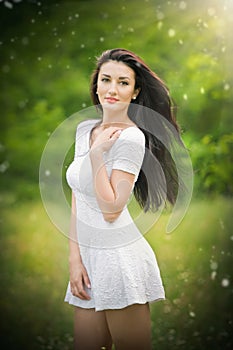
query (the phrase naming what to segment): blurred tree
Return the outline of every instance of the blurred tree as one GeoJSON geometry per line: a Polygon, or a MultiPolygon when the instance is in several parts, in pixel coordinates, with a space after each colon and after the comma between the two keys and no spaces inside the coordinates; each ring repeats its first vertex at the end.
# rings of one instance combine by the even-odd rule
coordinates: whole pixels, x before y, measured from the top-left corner
{"type": "Polygon", "coordinates": [[[19,175],[29,180],[38,181],[37,173],[40,156],[46,141],[52,131],[60,122],[73,113],[90,105],[89,82],[96,56],[106,49],[114,47],[123,47],[133,50],[145,60],[165,81],[169,87],[178,107],[178,119],[186,137],[186,130],[196,141],[208,134],[218,138],[231,130],[231,112],[233,108],[232,91],[232,73],[230,57],[232,52],[232,41],[230,37],[232,26],[231,10],[233,2],[205,1],[172,1],[164,2],[160,0],[136,1],[121,0],[116,3],[101,1],[25,1],[9,1],[0,3],[0,51],[0,71],[1,89],[0,102],[2,114],[1,121],[1,158],[3,183],[19,175]],[[30,159],[35,166],[30,165],[30,159]]]}

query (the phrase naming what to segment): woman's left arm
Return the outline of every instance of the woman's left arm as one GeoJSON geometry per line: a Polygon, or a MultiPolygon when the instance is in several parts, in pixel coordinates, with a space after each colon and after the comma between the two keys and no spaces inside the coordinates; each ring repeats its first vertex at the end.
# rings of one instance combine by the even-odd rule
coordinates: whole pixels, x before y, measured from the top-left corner
{"type": "Polygon", "coordinates": [[[106,221],[111,222],[115,221],[121,213],[129,198],[134,184],[135,175],[131,173],[117,169],[113,169],[109,180],[103,157],[103,152],[109,150],[120,134],[119,128],[113,128],[113,127],[105,130],[96,140],[93,144],[90,151],[90,157],[92,165],[94,187],[98,204],[106,221]]]}

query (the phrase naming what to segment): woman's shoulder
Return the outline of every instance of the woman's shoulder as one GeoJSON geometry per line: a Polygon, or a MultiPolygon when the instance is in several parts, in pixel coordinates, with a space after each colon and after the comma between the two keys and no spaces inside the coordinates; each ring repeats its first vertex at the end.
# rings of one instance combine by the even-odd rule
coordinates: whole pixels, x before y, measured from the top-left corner
{"type": "Polygon", "coordinates": [[[131,126],[124,129],[123,130],[120,135],[119,139],[126,140],[126,141],[130,141],[142,144],[145,144],[145,136],[143,132],[136,126],[131,126]]]}

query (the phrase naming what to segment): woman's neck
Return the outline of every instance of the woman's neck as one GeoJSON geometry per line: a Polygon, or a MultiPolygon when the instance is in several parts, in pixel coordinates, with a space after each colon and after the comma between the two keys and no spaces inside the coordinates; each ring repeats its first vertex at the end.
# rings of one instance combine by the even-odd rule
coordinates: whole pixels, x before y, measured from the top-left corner
{"type": "Polygon", "coordinates": [[[128,124],[132,125],[134,124],[128,116],[127,114],[122,114],[118,112],[114,113],[110,112],[110,113],[103,112],[103,115],[101,125],[111,126],[115,126],[128,125],[128,124]]]}

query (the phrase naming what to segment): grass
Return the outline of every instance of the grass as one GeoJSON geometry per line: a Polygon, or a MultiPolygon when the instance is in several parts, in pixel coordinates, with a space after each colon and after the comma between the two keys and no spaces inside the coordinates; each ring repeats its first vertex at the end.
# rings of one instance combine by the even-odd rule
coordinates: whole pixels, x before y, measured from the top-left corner
{"type": "MultiPolygon", "coordinates": [[[[169,235],[164,234],[168,217],[165,213],[149,232],[146,237],[156,253],[165,287],[167,300],[151,304],[153,341],[154,349],[167,350],[186,349],[229,349],[233,347],[232,331],[232,253],[233,237],[231,232],[232,216],[232,201],[219,197],[211,199],[193,201],[186,216],[175,232],[169,235]]],[[[72,350],[73,308],[63,302],[68,276],[68,268],[67,259],[68,251],[67,238],[57,231],[48,218],[40,201],[34,201],[21,203],[6,195],[2,205],[1,232],[1,302],[2,328],[1,344],[4,349],[29,349],[38,350],[43,349],[72,350]]]]}

